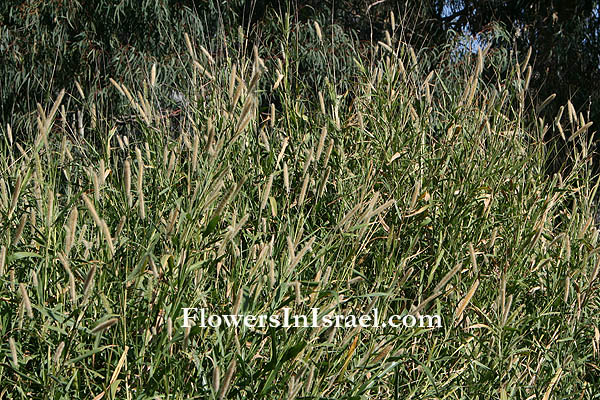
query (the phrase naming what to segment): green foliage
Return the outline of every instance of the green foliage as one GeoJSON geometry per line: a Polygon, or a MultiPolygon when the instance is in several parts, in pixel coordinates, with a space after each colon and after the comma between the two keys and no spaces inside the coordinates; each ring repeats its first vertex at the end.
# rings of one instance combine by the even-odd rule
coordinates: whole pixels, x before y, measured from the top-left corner
{"type": "MultiPolygon", "coordinates": [[[[21,80],[4,81],[15,94],[23,82],[39,88],[50,101],[32,95],[16,124],[1,125],[0,156],[0,399],[159,398],[451,399],[598,398],[599,316],[599,235],[595,197],[599,179],[593,174],[587,124],[569,108],[546,123],[528,105],[527,60],[495,49],[456,58],[455,43],[417,51],[406,43],[400,23],[376,45],[366,45],[327,20],[294,22],[290,14],[258,23],[255,36],[232,28],[208,40],[207,31],[220,29],[184,9],[190,25],[189,43],[184,37],[185,27],[162,27],[160,50],[124,48],[75,87],[55,95],[57,85],[50,73],[23,73],[21,80]],[[207,308],[209,314],[279,314],[288,306],[294,314],[309,314],[313,306],[326,313],[362,315],[376,307],[383,318],[411,313],[438,314],[444,319],[440,329],[211,328],[183,327],[183,307],[207,308]],[[542,140],[551,125],[560,126],[570,149],[564,153],[571,167],[549,177],[545,168],[554,155],[542,140]]],[[[110,50],[139,39],[133,36],[108,40],[110,50]]],[[[160,7],[138,17],[122,11],[131,18],[168,14],[160,7]]],[[[22,44],[12,57],[38,52],[22,44]]]]}

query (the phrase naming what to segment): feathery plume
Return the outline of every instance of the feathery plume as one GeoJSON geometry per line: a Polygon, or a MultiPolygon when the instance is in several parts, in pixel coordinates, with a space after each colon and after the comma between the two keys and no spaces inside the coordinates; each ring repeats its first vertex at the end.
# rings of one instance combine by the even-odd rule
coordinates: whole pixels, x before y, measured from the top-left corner
{"type": "Polygon", "coordinates": [[[260,206],[260,210],[262,210],[265,206],[267,202],[271,189],[273,181],[274,176],[273,172],[269,177],[263,193],[260,206]]]}
{"type": "Polygon", "coordinates": [[[86,277],[84,284],[84,288],[83,293],[84,301],[88,298],[91,288],[92,290],[96,269],[96,265],[92,264],[92,265],[86,277]]]}
{"type": "Polygon", "coordinates": [[[144,165],[142,158],[141,151],[137,146],[136,149],[136,154],[138,167],[137,186],[139,210],[140,218],[143,219],[145,218],[145,209],[143,189],[143,185],[144,165]]]}
{"type": "Polygon", "coordinates": [[[321,128],[321,133],[317,150],[315,157],[315,161],[317,164],[319,160],[321,155],[324,148],[327,131],[326,127],[321,128]]]}
{"type": "Polygon", "coordinates": [[[219,400],[220,400],[224,399],[228,391],[233,377],[235,372],[236,366],[236,361],[234,358],[230,363],[225,376],[218,395],[219,400]]]}
{"type": "Polygon", "coordinates": [[[129,159],[127,159],[124,163],[124,181],[125,191],[127,199],[127,203],[129,207],[132,207],[133,203],[133,198],[131,192],[131,168],[129,159]]]}
{"type": "Polygon", "coordinates": [[[242,89],[243,91],[244,86],[243,84],[239,84],[236,89],[233,95],[231,102],[231,107],[232,111],[234,109],[242,94],[242,89]]]}
{"type": "Polygon", "coordinates": [[[234,94],[236,78],[237,76],[237,65],[238,64],[234,63],[229,77],[229,81],[228,94],[230,99],[232,99],[234,94]]]}
{"type": "Polygon", "coordinates": [[[194,67],[198,69],[200,72],[200,73],[204,74],[207,78],[212,80],[213,78],[212,74],[197,61],[195,59],[193,62],[194,67]]]}
{"type": "Polygon", "coordinates": [[[65,346],[65,342],[63,341],[61,341],[57,347],[57,348],[53,357],[53,361],[57,364],[59,363],[62,352],[65,346]]]}
{"type": "Polygon", "coordinates": [[[105,220],[102,219],[101,222],[101,227],[100,225],[101,231],[102,231],[108,246],[111,255],[114,255],[115,251],[114,245],[112,239],[110,231],[107,224],[105,220]]]}
{"type": "MultiPolygon", "coordinates": [[[[44,128],[44,135],[47,135],[49,128],[53,121],[55,115],[65,94],[65,89],[63,88],[59,93],[48,115],[45,119],[44,128]]],[[[82,98],[86,96],[83,96],[83,92],[81,91],[82,98]]]]}
{"type": "Polygon", "coordinates": [[[289,195],[290,190],[290,186],[288,169],[287,162],[284,162],[283,166],[283,170],[284,186],[286,190],[286,191],[289,195]]]}
{"type": "Polygon", "coordinates": [[[120,236],[125,224],[126,220],[126,216],[124,215],[121,216],[121,217],[115,233],[115,239],[116,239],[120,236]]]}
{"type": "Polygon", "coordinates": [[[276,112],[275,106],[272,102],[270,106],[270,125],[272,129],[275,125],[275,110],[276,112]]]}
{"type": "Polygon", "coordinates": [[[256,87],[261,75],[262,75],[262,70],[259,68],[257,68],[250,80],[250,82],[248,86],[248,91],[251,92],[253,91],[255,87],[256,87]]]}
{"type": "Polygon", "coordinates": [[[0,177],[0,198],[1,204],[4,208],[8,208],[8,194],[4,179],[0,177]]]}
{"type": "Polygon", "coordinates": [[[317,192],[317,196],[319,199],[322,195],[326,186],[329,176],[331,172],[331,167],[328,167],[324,170],[320,185],[317,192]]]}
{"type": "Polygon", "coordinates": [[[319,91],[318,94],[319,102],[322,114],[325,115],[326,115],[326,111],[325,106],[324,99],[323,95],[321,91],[319,91]]]}
{"type": "Polygon", "coordinates": [[[214,393],[219,391],[220,383],[220,371],[219,366],[215,364],[213,369],[212,378],[212,385],[214,393]]]}
{"type": "Polygon", "coordinates": [[[85,95],[80,84],[77,80],[75,80],[75,84],[76,88],[80,95],[83,100],[85,100],[85,95]]]}
{"type": "Polygon", "coordinates": [[[294,257],[289,267],[288,266],[288,271],[293,271],[294,269],[308,251],[312,249],[312,246],[315,241],[315,237],[312,237],[308,242],[294,257]]]}
{"type": "Polygon", "coordinates": [[[475,251],[472,243],[470,241],[469,246],[469,250],[471,261],[473,268],[475,276],[476,275],[478,274],[478,267],[476,259],[475,251]]]}
{"type": "Polygon", "coordinates": [[[269,273],[268,275],[269,279],[270,287],[273,288],[276,282],[275,281],[275,263],[273,259],[271,259],[269,263],[269,273]]]}
{"type": "Polygon", "coordinates": [[[554,93],[550,95],[536,108],[536,114],[539,114],[556,96],[556,94],[554,93]]]}
{"type": "Polygon", "coordinates": [[[97,325],[91,331],[92,334],[99,333],[104,331],[108,329],[114,325],[119,321],[119,318],[112,318],[108,320],[97,325]]]}
{"type": "Polygon", "coordinates": [[[532,47],[530,46],[528,50],[527,54],[524,61],[523,61],[520,73],[523,74],[528,66],[528,64],[530,57],[532,53],[532,47]]]}
{"type": "Polygon", "coordinates": [[[8,219],[10,219],[12,215],[12,214],[16,208],[17,202],[20,192],[22,184],[22,179],[21,175],[18,175],[16,179],[15,185],[13,191],[11,199],[11,202],[8,215],[8,219]]]}
{"type": "Polygon", "coordinates": [[[156,63],[153,63],[151,70],[150,85],[152,87],[154,87],[156,84],[156,78],[157,72],[156,63]]]}
{"type": "Polygon", "coordinates": [[[196,134],[193,139],[192,152],[192,172],[195,172],[197,168],[198,160],[199,137],[199,136],[200,135],[196,134]]]}
{"type": "Polygon", "coordinates": [[[591,121],[584,125],[580,128],[574,133],[571,136],[568,140],[570,142],[572,141],[582,133],[585,131],[586,131],[592,126],[593,122],[591,121]]]}
{"type": "Polygon", "coordinates": [[[58,253],[57,257],[61,262],[69,278],[69,291],[72,303],[76,305],[76,299],[75,280],[74,275],[71,270],[69,261],[63,253],[58,253]]]}
{"type": "Polygon", "coordinates": [[[307,173],[310,165],[313,160],[313,154],[314,150],[312,147],[309,151],[304,163],[303,168],[302,174],[303,178],[307,173]]]}
{"type": "Polygon", "coordinates": [[[329,160],[331,155],[334,144],[334,140],[332,139],[330,139],[329,145],[326,152],[325,158],[323,164],[323,168],[326,168],[328,165],[329,160]]]}
{"type": "Polygon", "coordinates": [[[450,271],[444,276],[436,286],[433,291],[435,293],[439,293],[443,290],[445,286],[449,281],[462,267],[462,263],[459,263],[450,271]]]}
{"type": "Polygon", "coordinates": [[[94,189],[94,197],[97,203],[100,201],[100,186],[98,176],[95,172],[91,171],[91,167],[90,170],[90,176],[91,176],[94,189]]]}
{"type": "Polygon", "coordinates": [[[309,174],[306,174],[304,178],[304,179],[300,194],[299,195],[298,202],[298,206],[302,206],[304,202],[306,193],[308,187],[310,176],[309,174]]]}
{"type": "Polygon", "coordinates": [[[282,160],[285,153],[285,151],[288,145],[288,140],[290,140],[286,137],[283,141],[281,150],[280,151],[276,161],[276,165],[278,166],[281,160],[282,160]]]}
{"type": "Polygon", "coordinates": [[[1,277],[4,273],[6,256],[6,248],[7,247],[4,246],[0,247],[0,275],[1,277]]]}
{"type": "Polygon", "coordinates": [[[196,58],[196,57],[191,41],[189,36],[186,31],[184,34],[185,43],[188,51],[188,53],[193,60],[197,59],[196,58]]]}
{"type": "Polygon", "coordinates": [[[7,134],[9,142],[9,145],[12,146],[13,142],[12,129],[10,124],[7,124],[7,134]]]}
{"type": "Polygon", "coordinates": [[[19,287],[21,294],[24,306],[29,318],[34,318],[33,312],[30,300],[25,286],[23,283],[19,283],[19,287]]]}
{"type": "Polygon", "coordinates": [[[277,74],[277,78],[273,86],[272,90],[274,91],[278,88],[282,81],[284,77],[284,76],[282,73],[278,72],[277,74]]]}
{"type": "Polygon", "coordinates": [[[11,336],[8,341],[9,341],[9,347],[13,364],[14,366],[18,366],[18,360],[16,346],[15,342],[13,337],[11,336]]]}
{"type": "Polygon", "coordinates": [[[13,244],[16,245],[18,244],[21,238],[21,236],[23,232],[26,220],[28,216],[28,214],[23,214],[20,219],[19,224],[15,233],[15,237],[13,239],[13,244]]]}
{"type": "Polygon", "coordinates": [[[315,31],[320,42],[322,42],[322,33],[319,25],[317,21],[314,21],[314,23],[315,31]]]}
{"type": "Polygon", "coordinates": [[[463,312],[469,303],[475,293],[475,292],[479,285],[479,279],[476,279],[467,293],[465,297],[458,305],[455,311],[456,320],[457,322],[461,320],[461,317],[463,312]]]}
{"type": "Polygon", "coordinates": [[[210,64],[214,64],[215,61],[214,60],[212,56],[209,52],[205,47],[201,45],[200,48],[203,53],[206,57],[208,61],[210,64]]]}
{"type": "MultiPolygon", "coordinates": [[[[378,41],[378,43],[376,43],[384,49],[388,51],[393,54],[394,52],[392,48],[387,44],[381,41],[378,41]]],[[[389,33],[388,34],[389,36],[389,33]]]]}
{"type": "Polygon", "coordinates": [[[93,219],[97,226],[100,227],[101,223],[100,222],[100,218],[93,204],[90,199],[89,199],[85,193],[83,193],[82,196],[85,205],[93,219]]]}

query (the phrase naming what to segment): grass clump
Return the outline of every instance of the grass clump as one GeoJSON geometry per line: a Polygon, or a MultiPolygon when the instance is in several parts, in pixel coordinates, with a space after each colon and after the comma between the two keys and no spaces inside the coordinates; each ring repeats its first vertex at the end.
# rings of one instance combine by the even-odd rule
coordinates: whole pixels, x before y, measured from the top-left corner
{"type": "MultiPolygon", "coordinates": [[[[594,398],[598,391],[598,233],[593,202],[598,183],[591,172],[587,122],[569,114],[552,121],[574,136],[571,169],[549,177],[545,172],[550,153],[542,140],[548,122],[526,123],[527,64],[514,59],[508,72],[493,82],[481,80],[482,71],[489,67],[487,50],[459,64],[443,51],[417,55],[393,31],[365,57],[355,49],[353,86],[337,87],[336,61],[331,58],[318,87],[302,86],[301,58],[283,45],[280,52],[244,51],[241,41],[222,41],[218,58],[193,36],[182,37],[179,72],[188,77],[176,87],[181,100],[176,113],[160,108],[161,64],[146,64],[143,80],[112,79],[113,90],[131,106],[127,130],[118,130],[116,120],[86,113],[94,108],[85,90],[62,94],[49,106],[37,106],[36,128],[19,134],[32,140],[18,141],[5,129],[0,170],[0,281],[1,395],[10,398],[354,398],[594,398]],[[211,314],[278,314],[288,306],[296,314],[310,314],[310,310],[361,315],[377,308],[383,319],[394,314],[440,314],[442,328],[268,329],[182,327],[184,307],[207,308],[211,314]],[[66,119],[65,100],[86,104],[78,122],[66,119]]],[[[315,29],[313,25],[281,24],[281,38],[288,38],[294,29],[315,29]]],[[[333,27],[319,26],[324,47],[333,27]]]]}

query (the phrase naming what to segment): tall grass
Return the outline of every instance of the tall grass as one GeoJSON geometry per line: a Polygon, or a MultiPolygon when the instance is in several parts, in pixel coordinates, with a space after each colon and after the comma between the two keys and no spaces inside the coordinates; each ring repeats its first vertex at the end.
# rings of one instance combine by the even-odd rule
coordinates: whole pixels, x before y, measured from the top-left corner
{"type": "Polygon", "coordinates": [[[332,26],[303,24],[293,27],[282,17],[280,50],[244,52],[245,39],[223,38],[219,55],[207,50],[199,37],[181,38],[180,74],[190,77],[175,88],[188,99],[177,116],[167,115],[158,104],[165,77],[160,63],[146,65],[148,79],[113,79],[113,88],[130,106],[127,136],[116,129],[117,120],[104,118],[84,87],[37,109],[36,124],[18,136],[32,139],[18,142],[5,135],[0,163],[0,355],[0,398],[261,398],[420,399],[597,398],[599,392],[598,237],[593,200],[598,184],[591,172],[587,120],[569,113],[553,121],[526,124],[527,66],[523,60],[511,60],[507,75],[487,83],[481,79],[482,70],[495,67],[486,51],[458,63],[445,52],[417,54],[393,31],[365,54],[354,48],[351,86],[337,86],[336,51],[331,52],[332,26]],[[407,313],[440,314],[444,321],[441,329],[210,329],[182,327],[182,307],[205,307],[212,313],[275,314],[290,306],[295,314],[308,314],[311,307],[338,314],[364,314],[376,307],[382,316],[407,313]],[[329,61],[318,87],[304,86],[300,59],[286,40],[298,32],[315,40],[315,52],[329,61]],[[550,153],[542,140],[548,123],[559,124],[574,144],[570,170],[551,176],[545,173],[550,153]],[[62,119],[65,100],[75,98],[87,105],[80,120],[62,119]],[[98,112],[92,128],[90,110],[98,112]]]}

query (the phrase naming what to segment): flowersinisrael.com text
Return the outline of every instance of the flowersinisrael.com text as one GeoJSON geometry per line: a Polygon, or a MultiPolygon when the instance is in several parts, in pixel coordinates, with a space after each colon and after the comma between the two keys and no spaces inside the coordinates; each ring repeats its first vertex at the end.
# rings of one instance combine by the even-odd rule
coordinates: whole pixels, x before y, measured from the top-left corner
{"type": "Polygon", "coordinates": [[[183,327],[188,328],[195,326],[206,328],[235,328],[239,327],[254,328],[265,328],[269,327],[278,328],[320,327],[353,328],[357,327],[370,328],[388,327],[397,328],[442,328],[442,318],[438,315],[393,315],[382,320],[378,311],[375,307],[370,314],[356,315],[329,314],[319,315],[319,308],[311,308],[309,314],[292,314],[292,308],[283,308],[281,314],[262,315],[242,314],[209,314],[206,308],[183,308],[183,327]]]}

